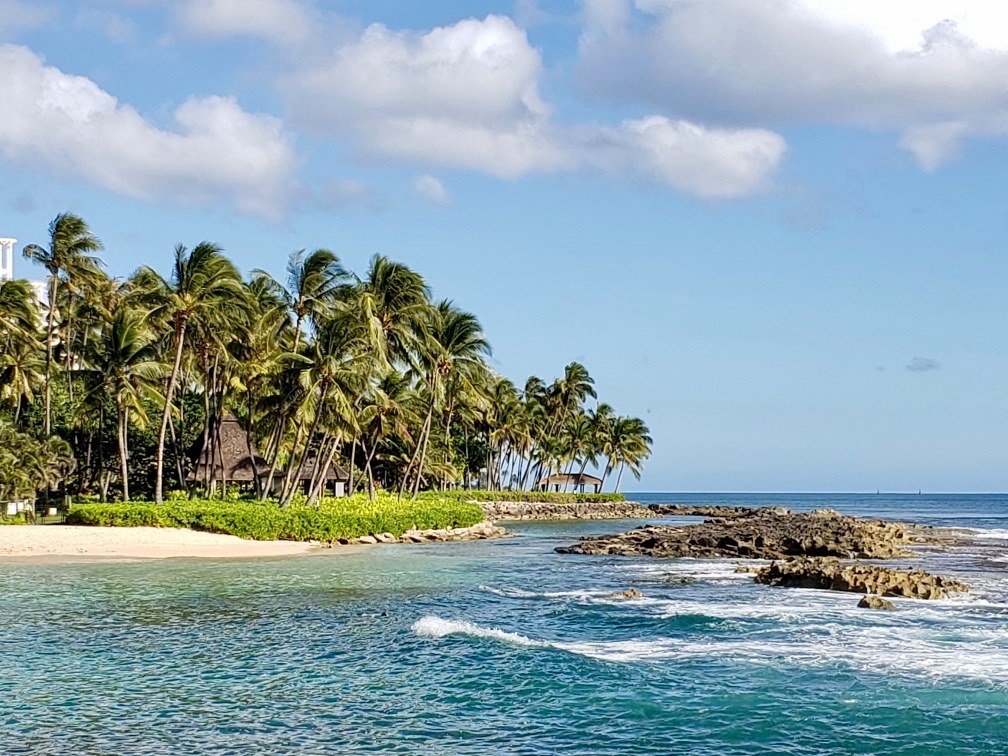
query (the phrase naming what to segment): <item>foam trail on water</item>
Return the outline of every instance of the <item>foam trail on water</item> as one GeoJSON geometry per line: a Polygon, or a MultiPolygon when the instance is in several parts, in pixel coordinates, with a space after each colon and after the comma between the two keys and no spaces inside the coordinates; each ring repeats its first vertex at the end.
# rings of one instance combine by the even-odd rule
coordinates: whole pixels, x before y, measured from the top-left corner
{"type": "Polygon", "coordinates": [[[438,638],[455,635],[487,639],[519,646],[552,649],[610,663],[640,663],[670,660],[685,661],[718,657],[748,664],[817,667],[840,666],[871,673],[903,675],[940,680],[950,678],[977,681],[1003,688],[1008,687],[1008,628],[999,627],[958,631],[950,634],[935,630],[924,637],[908,638],[904,628],[879,626],[854,628],[845,623],[820,626],[816,638],[798,637],[787,639],[754,638],[748,639],[713,638],[701,640],[664,637],[613,641],[586,640],[570,642],[539,640],[521,634],[483,626],[464,620],[448,620],[429,614],[413,624],[412,629],[417,635],[438,638]]]}
{"type": "Polygon", "coordinates": [[[429,637],[440,638],[455,634],[496,640],[521,646],[542,647],[550,645],[543,641],[538,641],[518,633],[509,632],[496,628],[489,628],[480,626],[466,620],[448,620],[432,615],[428,615],[413,623],[411,628],[416,635],[429,637]]]}

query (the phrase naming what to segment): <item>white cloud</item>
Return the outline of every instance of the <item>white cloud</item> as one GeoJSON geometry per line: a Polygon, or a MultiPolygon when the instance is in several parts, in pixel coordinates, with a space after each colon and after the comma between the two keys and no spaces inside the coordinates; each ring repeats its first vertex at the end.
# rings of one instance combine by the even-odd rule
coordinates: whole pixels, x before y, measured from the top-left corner
{"type": "Polygon", "coordinates": [[[482,20],[468,19],[421,34],[395,31],[373,24],[356,41],[337,49],[327,61],[310,69],[297,71],[284,83],[297,121],[318,134],[348,136],[367,154],[422,164],[475,170],[503,178],[516,178],[530,173],[596,169],[615,176],[644,177],[702,197],[730,197],[760,189],[785,152],[782,138],[762,130],[713,130],[683,121],[674,122],[658,117],[625,122],[621,127],[557,124],[540,94],[541,56],[511,19],[491,15],[482,20]]]}
{"type": "Polygon", "coordinates": [[[415,180],[413,187],[416,194],[420,197],[432,203],[440,205],[446,205],[450,203],[451,199],[449,194],[441,181],[435,177],[430,175],[422,175],[415,180]]]}
{"type": "Polygon", "coordinates": [[[187,0],[176,9],[178,19],[185,31],[196,36],[219,37],[245,36],[262,38],[280,45],[295,45],[303,41],[311,34],[313,27],[312,16],[306,5],[298,0],[187,0]]]}
{"type": "Polygon", "coordinates": [[[0,155],[15,162],[40,166],[57,175],[79,179],[127,196],[191,203],[229,199],[239,210],[275,217],[282,213],[284,201],[295,180],[296,158],[278,119],[245,112],[232,97],[191,98],[175,110],[173,131],[160,128],[85,77],[70,75],[46,64],[27,47],[0,44],[0,79],[6,82],[4,97],[5,115],[0,121],[0,155]]]}
{"type": "Polygon", "coordinates": [[[931,170],[956,154],[961,139],[971,135],[1006,135],[1008,126],[1008,6],[979,0],[891,0],[887,2],[814,0],[636,0],[585,0],[588,25],[581,42],[580,79],[585,90],[606,98],[641,103],[671,117],[726,124],[795,125],[827,123],[896,131],[923,166],[931,170]]]}
{"type": "Polygon", "coordinates": [[[491,15],[482,21],[470,19],[423,34],[393,31],[379,24],[368,27],[357,41],[336,50],[331,59],[313,69],[298,71],[283,87],[292,94],[295,115],[303,124],[325,133],[350,133],[367,149],[377,154],[477,169],[506,177],[527,172],[535,161],[556,162],[541,132],[547,110],[538,93],[541,58],[510,19],[491,15]]]}
{"type": "Polygon", "coordinates": [[[589,151],[585,160],[600,162],[603,168],[652,178],[680,190],[703,198],[716,199],[747,195],[760,190],[785,153],[787,146],[783,138],[773,132],[757,129],[709,129],[684,121],[672,121],[659,115],[642,119],[625,121],[621,129],[604,132],[610,143],[607,149],[589,151]]]}

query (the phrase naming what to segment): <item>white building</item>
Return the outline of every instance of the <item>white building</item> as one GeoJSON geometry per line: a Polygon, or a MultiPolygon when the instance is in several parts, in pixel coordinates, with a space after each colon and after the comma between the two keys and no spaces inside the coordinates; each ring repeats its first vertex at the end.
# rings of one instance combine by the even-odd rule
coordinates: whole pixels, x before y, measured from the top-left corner
{"type": "Polygon", "coordinates": [[[17,240],[12,238],[0,238],[0,282],[13,280],[14,276],[13,264],[14,246],[17,240]]]}
{"type": "MultiPolygon", "coordinates": [[[[14,265],[14,246],[18,240],[11,238],[0,238],[0,282],[11,280],[15,280],[14,265]]],[[[28,282],[34,291],[36,300],[41,308],[48,305],[48,286],[46,281],[32,280],[28,282]]]]}

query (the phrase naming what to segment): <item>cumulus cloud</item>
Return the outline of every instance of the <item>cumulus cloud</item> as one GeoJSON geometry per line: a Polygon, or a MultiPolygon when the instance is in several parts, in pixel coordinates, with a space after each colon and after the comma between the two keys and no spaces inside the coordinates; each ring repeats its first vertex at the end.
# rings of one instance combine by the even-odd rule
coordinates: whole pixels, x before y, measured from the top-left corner
{"type": "Polygon", "coordinates": [[[416,194],[423,199],[435,204],[442,205],[446,205],[450,203],[451,199],[449,194],[441,181],[435,177],[430,175],[422,175],[415,180],[413,187],[416,194]]]}
{"type": "Polygon", "coordinates": [[[241,211],[278,217],[294,180],[297,159],[277,118],[245,112],[232,97],[190,98],[174,111],[174,129],[162,129],[85,77],[71,75],[46,64],[34,52],[22,46],[0,45],[0,79],[6,82],[4,95],[5,115],[0,121],[0,153],[7,159],[44,168],[57,175],[79,179],[128,196],[188,203],[228,199],[241,211]]]}
{"type": "Polygon", "coordinates": [[[306,39],[312,31],[313,23],[311,14],[305,5],[297,0],[186,0],[177,7],[177,17],[185,31],[195,36],[218,37],[244,36],[261,38],[279,45],[295,45],[306,39]]]}
{"type": "Polygon", "coordinates": [[[651,177],[674,188],[705,198],[727,198],[753,193],[761,188],[786,151],[786,141],[774,132],[757,129],[710,129],[682,120],[676,121],[660,116],[651,116],[643,119],[625,121],[620,129],[605,130],[603,134],[609,141],[612,163],[607,166],[605,150],[593,157],[593,151],[586,151],[586,160],[602,160],[603,167],[615,168],[617,173],[629,173],[651,177]]]}
{"type": "Polygon", "coordinates": [[[642,103],[672,117],[726,124],[794,125],[828,123],[896,131],[902,135],[901,143],[929,170],[954,156],[964,136],[1008,134],[1008,92],[1002,83],[1008,78],[1008,13],[1001,5],[970,0],[893,0],[885,3],[823,0],[638,0],[585,0],[586,29],[580,44],[579,79],[584,90],[604,98],[642,103]]]}
{"type": "Polygon", "coordinates": [[[937,360],[933,358],[915,356],[906,366],[906,370],[911,372],[920,373],[938,370],[941,368],[941,363],[937,360]]]}
{"type": "Polygon", "coordinates": [[[380,24],[370,26],[355,42],[337,48],[326,62],[296,72],[285,84],[296,120],[316,133],[347,135],[368,154],[423,164],[475,170],[504,178],[516,178],[530,173],[592,169],[621,177],[646,178],[701,197],[733,197],[760,189],[786,152],[783,138],[761,129],[710,129],[691,122],[655,116],[626,121],[618,127],[588,124],[558,125],[539,92],[543,66],[539,52],[531,46],[524,31],[509,18],[491,15],[482,20],[468,19],[424,33],[393,31],[380,24]]]}
{"type": "Polygon", "coordinates": [[[300,122],[322,132],[352,133],[367,150],[382,155],[475,169],[501,176],[517,176],[539,165],[553,166],[561,160],[543,129],[547,109],[538,93],[538,79],[542,65],[539,53],[530,46],[525,35],[510,19],[491,15],[483,21],[469,19],[422,34],[393,31],[380,24],[369,26],[358,40],[336,50],[330,60],[307,71],[298,71],[285,87],[292,95],[295,114],[300,122]]]}

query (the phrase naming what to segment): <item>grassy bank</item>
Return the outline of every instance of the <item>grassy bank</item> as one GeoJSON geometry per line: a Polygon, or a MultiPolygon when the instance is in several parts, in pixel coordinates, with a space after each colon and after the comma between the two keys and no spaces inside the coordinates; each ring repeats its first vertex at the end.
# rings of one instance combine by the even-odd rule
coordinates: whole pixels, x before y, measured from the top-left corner
{"type": "Polygon", "coordinates": [[[480,507],[451,496],[427,496],[399,501],[394,496],[384,495],[371,502],[366,496],[358,495],[354,497],[322,500],[317,508],[295,505],[282,510],[273,502],[202,500],[170,501],[160,505],[144,502],[75,505],[67,515],[66,524],[113,527],[174,527],[233,535],[252,540],[334,541],[387,532],[397,536],[410,529],[432,529],[468,527],[484,520],[480,507]]]}

